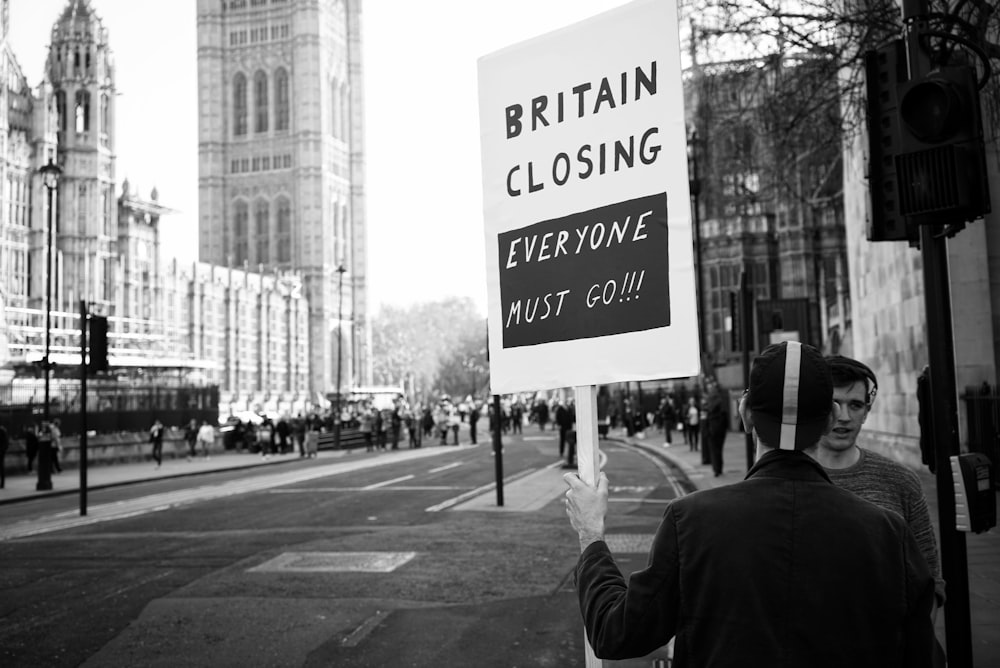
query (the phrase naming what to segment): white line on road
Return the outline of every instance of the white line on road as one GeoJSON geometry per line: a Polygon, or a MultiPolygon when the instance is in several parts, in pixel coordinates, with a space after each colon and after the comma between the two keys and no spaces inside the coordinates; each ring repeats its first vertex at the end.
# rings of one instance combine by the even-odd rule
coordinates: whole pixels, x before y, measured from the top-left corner
{"type": "Polygon", "coordinates": [[[434,468],[428,471],[428,473],[435,473],[439,472],[460,466],[464,463],[462,462],[455,462],[442,466],[434,468]]]}
{"type": "MultiPolygon", "coordinates": [[[[447,509],[468,499],[487,492],[496,487],[496,482],[491,482],[440,503],[425,509],[425,512],[436,512],[447,509]]],[[[503,483],[506,484],[535,472],[536,469],[532,468],[512,475],[504,478],[503,483]]]]}
{"type": "Polygon", "coordinates": [[[305,482],[328,476],[349,473],[391,463],[397,463],[444,454],[446,450],[452,454],[456,448],[430,448],[387,454],[350,462],[342,462],[289,472],[268,473],[241,480],[150,495],[128,500],[90,506],[87,516],[69,517],[63,512],[5,525],[0,524],[0,542],[108,521],[128,518],[183,505],[305,482]]]}
{"type": "Polygon", "coordinates": [[[411,474],[407,475],[362,487],[362,490],[371,490],[391,485],[395,483],[413,479],[416,475],[411,474]]]}

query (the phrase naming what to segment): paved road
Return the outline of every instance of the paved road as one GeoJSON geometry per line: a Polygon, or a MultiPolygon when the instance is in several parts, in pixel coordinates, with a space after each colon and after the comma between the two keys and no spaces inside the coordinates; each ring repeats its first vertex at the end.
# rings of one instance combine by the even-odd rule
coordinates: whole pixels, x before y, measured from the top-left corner
{"type": "MultiPolygon", "coordinates": [[[[583,636],[570,575],[579,549],[560,502],[563,489],[554,432],[533,432],[504,441],[505,506],[496,507],[493,455],[488,446],[434,448],[311,462],[93,492],[87,517],[79,517],[70,498],[31,502],[30,513],[19,504],[4,507],[0,519],[0,664],[6,666],[208,666],[583,666],[583,636]]],[[[602,448],[614,486],[611,512],[616,533],[608,537],[625,571],[640,568],[664,503],[679,492],[663,465],[635,447],[606,442],[602,448]]]]}

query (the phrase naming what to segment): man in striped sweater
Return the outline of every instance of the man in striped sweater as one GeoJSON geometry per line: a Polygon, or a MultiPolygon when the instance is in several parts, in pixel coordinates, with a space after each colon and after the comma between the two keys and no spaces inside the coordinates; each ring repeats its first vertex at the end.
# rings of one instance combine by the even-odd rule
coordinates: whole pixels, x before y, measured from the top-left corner
{"type": "Polygon", "coordinates": [[[935,596],[938,608],[944,604],[945,585],[940,573],[938,550],[927,504],[918,476],[910,469],[888,458],[858,446],[856,442],[873,404],[878,386],[876,376],[868,366],[852,358],[836,355],[826,357],[832,377],[834,389],[834,400],[840,407],[839,415],[831,431],[821,438],[816,457],[834,483],[868,501],[902,516],[909,526],[935,578],[935,596]]]}

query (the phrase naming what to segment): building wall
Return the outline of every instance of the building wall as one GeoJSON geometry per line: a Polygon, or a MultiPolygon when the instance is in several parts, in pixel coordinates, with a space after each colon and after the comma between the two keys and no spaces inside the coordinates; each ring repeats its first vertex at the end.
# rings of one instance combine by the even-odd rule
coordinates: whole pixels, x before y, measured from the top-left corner
{"type": "Polygon", "coordinates": [[[367,305],[363,170],[363,103],[360,52],[360,3],[341,0],[282,1],[198,0],[199,88],[199,254],[202,261],[265,272],[293,270],[301,275],[309,305],[309,378],[305,389],[314,394],[330,392],[337,380],[337,331],[342,320],[347,329],[343,376],[345,382],[360,382],[366,350],[353,342],[365,341],[367,305]],[[261,97],[259,89],[267,93],[267,123],[257,123],[261,97]],[[291,234],[287,254],[276,255],[286,230],[291,234]],[[289,207],[286,229],[277,214],[281,202],[289,207]],[[344,296],[338,295],[340,264],[348,270],[343,278],[344,296]],[[287,75],[287,104],[279,82],[287,75]],[[287,127],[277,121],[288,113],[287,127]],[[258,243],[265,235],[270,243],[258,243]]]}
{"type": "Polygon", "coordinates": [[[59,283],[57,308],[73,312],[79,300],[85,299],[107,314],[112,314],[115,301],[117,255],[117,209],[115,195],[114,114],[116,93],[114,68],[107,30],[88,1],[68,2],[53,29],[46,69],[55,96],[58,125],[58,162],[63,171],[59,181],[59,204],[56,223],[56,269],[59,283]]]}
{"type": "Polygon", "coordinates": [[[163,282],[165,308],[174,326],[171,335],[183,341],[197,358],[217,361],[216,366],[205,371],[207,381],[225,388],[220,402],[234,410],[266,409],[275,411],[292,409],[293,403],[300,410],[317,399],[303,392],[309,377],[308,305],[300,277],[291,273],[265,275],[206,263],[179,264],[175,259],[167,267],[163,282]]]}
{"type": "MultiPolygon", "coordinates": [[[[904,242],[868,242],[865,231],[870,215],[867,175],[867,135],[860,133],[845,144],[845,213],[853,327],[851,342],[854,357],[868,364],[879,378],[879,393],[861,436],[863,443],[916,467],[920,465],[918,411],[916,396],[917,378],[928,361],[923,261],[919,251],[904,242]]],[[[959,398],[967,385],[996,382],[998,300],[1000,240],[995,231],[996,213],[982,221],[973,222],[948,242],[956,380],[959,398]]],[[[997,194],[996,151],[987,157],[995,203],[997,194]]],[[[963,404],[958,399],[960,440],[965,446],[967,433],[963,404]]]]}

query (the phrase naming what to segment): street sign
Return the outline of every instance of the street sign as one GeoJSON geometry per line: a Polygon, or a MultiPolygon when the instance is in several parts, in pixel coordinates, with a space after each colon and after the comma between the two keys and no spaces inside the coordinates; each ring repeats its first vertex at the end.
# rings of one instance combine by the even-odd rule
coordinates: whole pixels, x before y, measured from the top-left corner
{"type": "Polygon", "coordinates": [[[685,128],[676,7],[656,0],[639,0],[581,22],[488,55],[479,60],[480,107],[491,378],[491,391],[498,394],[625,381],[694,376],[700,371],[685,128]]]}

